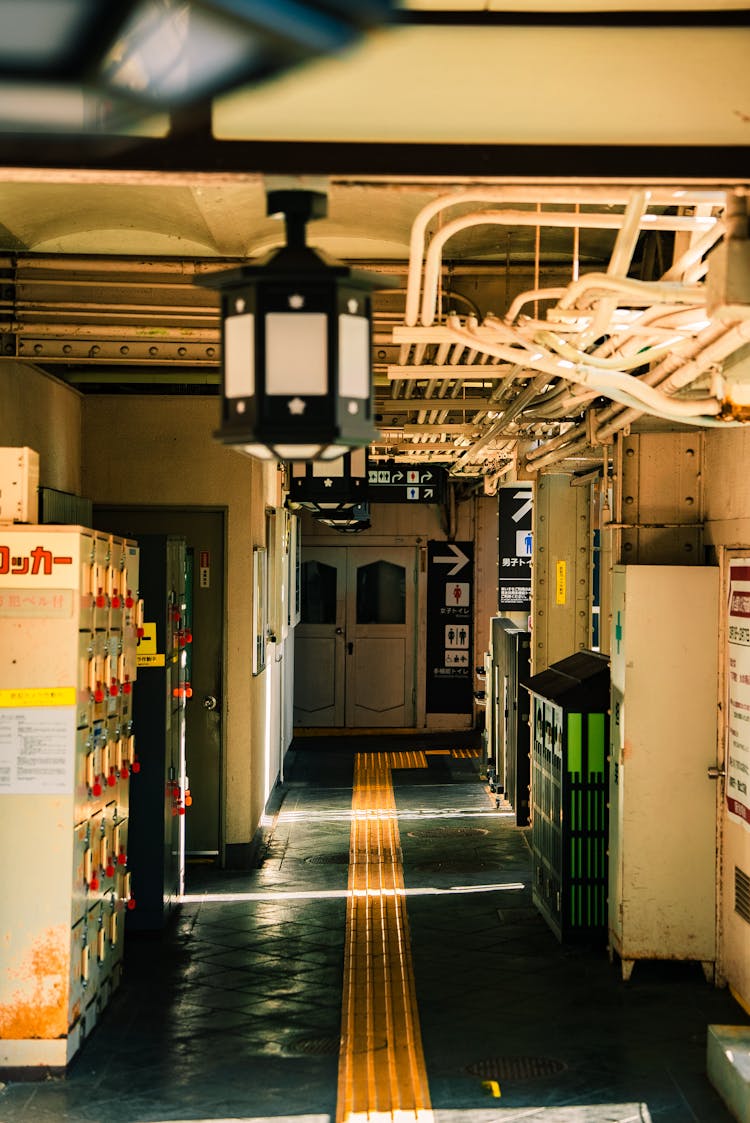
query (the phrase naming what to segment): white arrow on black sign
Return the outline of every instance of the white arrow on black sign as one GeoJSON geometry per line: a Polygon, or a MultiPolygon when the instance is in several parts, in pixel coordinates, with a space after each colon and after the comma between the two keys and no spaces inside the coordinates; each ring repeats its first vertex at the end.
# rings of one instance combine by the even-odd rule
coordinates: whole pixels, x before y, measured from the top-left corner
{"type": "Polygon", "coordinates": [[[512,516],[513,522],[518,522],[531,510],[533,501],[530,490],[519,491],[514,494],[513,499],[521,500],[522,504],[512,516]]]}
{"type": "Polygon", "coordinates": [[[432,560],[437,564],[448,564],[454,567],[448,571],[447,576],[452,577],[458,574],[470,560],[459,547],[454,543],[447,543],[448,549],[453,550],[453,555],[435,556],[432,560]]]}

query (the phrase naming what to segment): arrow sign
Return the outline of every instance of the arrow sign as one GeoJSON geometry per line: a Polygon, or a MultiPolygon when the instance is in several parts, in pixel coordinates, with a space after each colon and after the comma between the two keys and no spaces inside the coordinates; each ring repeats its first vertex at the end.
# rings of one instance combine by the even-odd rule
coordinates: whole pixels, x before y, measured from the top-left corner
{"type": "Polygon", "coordinates": [[[433,561],[437,564],[447,564],[453,567],[447,573],[447,577],[452,577],[458,574],[470,560],[463,551],[454,543],[447,543],[448,549],[452,550],[454,554],[433,557],[433,561]]]}
{"type": "Polygon", "coordinates": [[[391,482],[396,483],[401,481],[404,477],[402,472],[395,472],[391,478],[391,482]]]}
{"type": "Polygon", "coordinates": [[[434,495],[434,488],[424,488],[423,494],[425,499],[432,498],[434,495]]]}
{"type": "Polygon", "coordinates": [[[421,474],[423,475],[421,477],[422,482],[426,482],[433,479],[432,472],[428,471],[421,474]]]}
{"type": "Polygon", "coordinates": [[[514,494],[513,499],[519,499],[524,501],[518,509],[512,516],[513,522],[518,522],[531,510],[533,501],[529,491],[525,490],[514,494]]]}

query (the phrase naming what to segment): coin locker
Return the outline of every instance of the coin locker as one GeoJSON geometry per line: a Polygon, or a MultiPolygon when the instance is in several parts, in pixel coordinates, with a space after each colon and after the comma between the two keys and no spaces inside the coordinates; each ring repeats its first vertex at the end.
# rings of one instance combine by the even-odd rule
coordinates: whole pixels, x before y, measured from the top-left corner
{"type": "Polygon", "coordinates": [[[0,900],[0,1071],[63,1071],[114,991],[121,970],[123,915],[130,902],[127,863],[128,788],[132,755],[132,693],[136,672],[138,549],[134,541],[80,527],[20,524],[0,527],[0,900]]]}

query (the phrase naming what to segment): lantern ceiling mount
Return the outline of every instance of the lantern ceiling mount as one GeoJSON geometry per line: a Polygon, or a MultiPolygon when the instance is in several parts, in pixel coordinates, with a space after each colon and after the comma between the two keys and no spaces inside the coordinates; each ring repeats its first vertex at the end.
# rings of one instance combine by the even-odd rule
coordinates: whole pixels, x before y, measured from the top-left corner
{"type": "Polygon", "coordinates": [[[286,243],[262,261],[200,279],[197,283],[220,290],[222,305],[222,414],[217,439],[251,456],[293,461],[337,458],[349,449],[366,447],[376,436],[372,387],[371,290],[384,285],[383,278],[328,261],[306,243],[306,223],[327,214],[327,196],[320,191],[276,190],[267,193],[267,213],[286,217],[286,243]]]}

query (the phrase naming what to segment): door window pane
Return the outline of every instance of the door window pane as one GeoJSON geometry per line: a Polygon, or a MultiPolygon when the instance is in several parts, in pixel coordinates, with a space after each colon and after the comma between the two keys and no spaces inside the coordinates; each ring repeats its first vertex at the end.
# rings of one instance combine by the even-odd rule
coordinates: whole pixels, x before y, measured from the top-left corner
{"type": "Polygon", "coordinates": [[[314,624],[336,624],[336,587],[337,571],[334,567],[312,560],[303,562],[301,569],[301,623],[314,624]]]}
{"type": "Polygon", "coordinates": [[[357,568],[356,614],[357,624],[405,624],[406,608],[406,571],[404,567],[383,561],[379,561],[357,568]]]}

